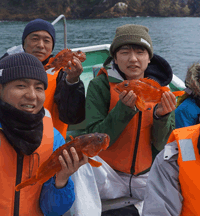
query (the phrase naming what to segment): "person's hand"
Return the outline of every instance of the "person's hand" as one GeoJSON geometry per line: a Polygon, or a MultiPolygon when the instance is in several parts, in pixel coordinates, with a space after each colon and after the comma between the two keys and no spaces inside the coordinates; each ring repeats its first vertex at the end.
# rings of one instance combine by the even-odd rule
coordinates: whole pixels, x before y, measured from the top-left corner
{"type": "Polygon", "coordinates": [[[135,104],[137,97],[136,95],[132,90],[127,93],[127,91],[126,90],[122,91],[119,95],[119,99],[123,102],[122,103],[129,107],[133,109],[135,106],[135,104]]]}
{"type": "Polygon", "coordinates": [[[74,56],[73,59],[73,64],[70,60],[68,63],[67,67],[64,68],[64,70],[65,70],[67,74],[66,79],[69,83],[74,83],[78,81],[79,79],[79,77],[83,71],[83,68],[81,62],[78,58],[74,56]]]}
{"type": "Polygon", "coordinates": [[[87,163],[88,161],[88,157],[83,154],[83,159],[80,161],[77,153],[74,147],[71,147],[70,149],[73,159],[73,161],[71,158],[67,151],[68,150],[63,150],[63,158],[60,154],[59,159],[60,163],[62,168],[61,171],[60,171],[56,174],[56,178],[55,183],[56,188],[60,188],[64,187],[67,183],[68,180],[71,175],[79,169],[79,167],[87,163]]]}
{"type": "Polygon", "coordinates": [[[166,115],[166,114],[171,112],[176,109],[176,98],[174,94],[172,92],[168,91],[169,92],[164,92],[162,95],[160,104],[159,102],[156,110],[155,113],[158,117],[166,115]]]}

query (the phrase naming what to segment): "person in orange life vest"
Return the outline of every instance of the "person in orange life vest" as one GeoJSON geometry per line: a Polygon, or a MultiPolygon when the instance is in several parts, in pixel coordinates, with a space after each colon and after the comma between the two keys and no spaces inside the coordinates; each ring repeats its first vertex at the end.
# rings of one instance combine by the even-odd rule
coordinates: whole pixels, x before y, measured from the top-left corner
{"type": "MultiPolygon", "coordinates": [[[[127,92],[125,90],[119,94],[114,90],[115,85],[125,80],[139,79],[146,77],[156,80],[163,86],[167,85],[171,82],[172,76],[172,71],[170,65],[161,57],[153,53],[152,41],[148,32],[148,28],[140,25],[127,24],[117,28],[115,37],[110,47],[110,51],[111,57],[105,61],[104,67],[100,69],[97,77],[90,81],[87,91],[86,102],[86,129],[87,133],[99,132],[109,134],[110,138],[110,145],[106,150],[99,153],[97,158],[104,164],[97,170],[95,169],[93,177],[78,180],[81,171],[85,176],[85,166],[72,176],[75,186],[77,192],[77,196],[81,198],[80,194],[87,194],[84,196],[91,197],[99,201],[102,199],[112,199],[132,196],[136,205],[144,199],[145,188],[147,178],[153,159],[157,153],[163,149],[170,134],[175,127],[175,119],[174,112],[176,104],[176,97],[170,92],[165,92],[162,96],[161,103],[156,104],[148,103],[148,109],[144,111],[139,111],[136,105],[137,96],[133,91],[127,92]],[[86,191],[80,192],[84,189],[84,185],[79,186],[81,183],[89,180],[92,193],[86,191]],[[96,185],[92,183],[96,181],[96,185]]],[[[82,206],[78,198],[77,198],[70,211],[77,213],[81,210],[83,216],[85,210],[89,209],[89,205],[82,206]]],[[[141,214],[141,205],[137,207],[141,214]]],[[[97,201],[93,204],[97,205],[97,201]]]]}
{"type": "MultiPolygon", "coordinates": [[[[47,71],[48,81],[48,88],[46,91],[46,99],[44,105],[50,112],[53,120],[54,127],[66,138],[67,124],[76,124],[82,122],[85,118],[85,91],[83,82],[79,78],[83,70],[82,64],[78,58],[74,57],[74,61],[75,65],[70,62],[66,66],[65,71],[61,70],[52,73],[47,71]],[[71,66],[71,70],[67,69],[67,66],[71,66]]],[[[36,57],[45,65],[47,64],[50,58],[56,41],[55,30],[52,24],[42,19],[36,19],[29,22],[24,29],[22,37],[22,45],[25,52],[33,55],[36,57]]],[[[7,52],[4,56],[8,55],[7,52]]]]}
{"type": "Polygon", "coordinates": [[[67,151],[63,151],[63,156],[59,156],[59,160],[62,167],[61,171],[57,173],[55,177],[49,179],[43,186],[38,183],[34,185],[24,188],[19,191],[15,191],[15,186],[20,183],[34,176],[39,165],[49,158],[53,151],[65,143],[63,136],[54,128],[50,114],[43,106],[45,99],[45,91],[48,85],[47,75],[41,62],[35,57],[27,53],[18,53],[6,57],[0,60],[0,141],[0,177],[1,181],[0,196],[0,215],[6,215],[10,216],[17,215],[56,215],[61,215],[68,211],[75,199],[74,192],[74,185],[70,177],[79,167],[87,162],[87,157],[80,161],[74,148],[70,149],[73,156],[73,163],[67,151]]]}
{"type": "Polygon", "coordinates": [[[175,129],[171,134],[167,143],[164,148],[156,157],[153,164],[149,174],[146,188],[144,204],[142,216],[158,215],[169,216],[200,216],[199,200],[199,196],[200,190],[198,173],[200,161],[200,124],[193,125],[175,129]]]}

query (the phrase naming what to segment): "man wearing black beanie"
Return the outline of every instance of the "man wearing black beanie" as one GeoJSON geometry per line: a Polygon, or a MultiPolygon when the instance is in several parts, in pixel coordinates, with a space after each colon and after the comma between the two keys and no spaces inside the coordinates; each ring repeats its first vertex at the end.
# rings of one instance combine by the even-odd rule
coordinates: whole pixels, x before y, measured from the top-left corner
{"type": "MultiPolygon", "coordinates": [[[[54,127],[66,138],[66,135],[68,124],[76,124],[82,122],[85,118],[85,91],[83,82],[79,78],[83,70],[82,64],[78,58],[74,57],[74,65],[70,61],[66,66],[71,67],[71,70],[65,68],[65,71],[61,70],[54,72],[47,72],[49,86],[45,92],[46,98],[44,105],[44,107],[48,109],[52,115],[54,127]]],[[[33,55],[41,61],[43,65],[46,65],[52,55],[56,39],[55,34],[55,30],[52,24],[42,19],[36,19],[29,22],[26,26],[23,32],[22,39],[22,45],[25,52],[33,55]]],[[[7,53],[2,57],[2,58],[9,54],[7,53]]]]}
{"type": "Polygon", "coordinates": [[[73,182],[70,177],[79,167],[87,162],[87,157],[80,161],[75,149],[71,147],[72,159],[69,155],[65,149],[59,157],[61,169],[57,174],[42,185],[38,183],[29,186],[18,191],[15,190],[15,186],[29,179],[35,175],[38,168],[44,161],[46,161],[55,150],[65,143],[63,136],[54,128],[50,113],[43,106],[45,99],[45,91],[48,84],[47,75],[42,64],[37,58],[30,54],[26,53],[18,53],[6,57],[0,60],[0,179],[1,183],[0,194],[0,215],[13,216],[22,216],[26,215],[33,216],[53,215],[55,216],[62,215],[69,210],[73,203],[75,198],[73,182]]]}

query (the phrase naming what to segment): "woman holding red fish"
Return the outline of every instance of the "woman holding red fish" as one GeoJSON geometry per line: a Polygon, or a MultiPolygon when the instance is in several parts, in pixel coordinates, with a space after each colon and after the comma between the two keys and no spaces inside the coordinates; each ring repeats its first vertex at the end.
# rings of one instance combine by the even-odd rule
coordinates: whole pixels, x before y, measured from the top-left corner
{"type": "MultiPolygon", "coordinates": [[[[54,215],[61,215],[68,211],[75,199],[74,190],[74,185],[70,177],[79,167],[87,162],[87,157],[83,155],[83,160],[79,161],[79,158],[74,148],[71,148],[72,160],[67,151],[63,151],[63,155],[58,157],[62,169],[53,177],[42,185],[37,183],[26,187],[19,191],[15,191],[15,186],[25,181],[35,175],[39,165],[47,160],[52,153],[55,150],[65,143],[63,136],[54,128],[50,114],[43,106],[45,98],[45,91],[48,85],[47,75],[41,62],[35,56],[25,53],[20,53],[5,57],[0,62],[0,146],[0,177],[1,181],[0,196],[0,215],[12,216],[25,215],[33,216],[54,215]]],[[[46,167],[47,170],[51,168],[46,167]]]]}
{"type": "MultiPolygon", "coordinates": [[[[170,134],[175,127],[175,123],[174,112],[176,104],[176,98],[174,94],[166,89],[162,89],[161,86],[165,86],[170,83],[172,76],[172,70],[168,63],[161,57],[153,53],[152,41],[148,33],[148,27],[129,24],[117,28],[115,37],[111,45],[110,50],[111,57],[104,63],[104,67],[99,71],[98,76],[91,81],[87,90],[86,105],[86,110],[87,132],[92,132],[96,131],[106,133],[110,136],[110,143],[109,148],[99,154],[99,160],[103,165],[100,169],[93,171],[93,180],[90,175],[91,184],[90,185],[92,193],[84,191],[86,197],[94,197],[95,205],[99,207],[99,212],[95,213],[93,212],[92,216],[96,216],[101,214],[101,203],[96,204],[101,199],[114,199],[120,197],[132,197],[141,214],[141,204],[144,198],[145,189],[147,177],[154,158],[157,153],[162,150],[170,134]],[[121,92],[116,92],[116,85],[126,80],[138,80],[148,78],[154,79],[147,84],[155,88],[163,90],[159,102],[147,101],[143,109],[141,101],[136,100],[141,97],[142,90],[137,94],[133,90],[127,91],[125,87],[121,92]],[[96,184],[91,183],[96,180],[96,184]]],[[[91,207],[85,203],[83,207],[77,198],[71,210],[76,215],[90,215],[83,211],[87,208],[89,213],[91,207]]],[[[76,192],[79,197],[84,186],[78,186],[79,182],[76,178],[83,169],[79,169],[78,173],[74,174],[75,187],[80,188],[76,192]]],[[[152,100],[157,96],[158,92],[146,92],[152,95],[152,100]]],[[[89,181],[88,178],[81,181],[89,181]]],[[[140,83],[137,87],[140,88],[140,83]]]]}

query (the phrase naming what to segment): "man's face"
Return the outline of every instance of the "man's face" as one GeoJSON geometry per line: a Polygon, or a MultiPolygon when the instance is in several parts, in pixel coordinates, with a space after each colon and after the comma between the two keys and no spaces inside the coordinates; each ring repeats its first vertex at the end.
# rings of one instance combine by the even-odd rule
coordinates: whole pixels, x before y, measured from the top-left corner
{"type": "Polygon", "coordinates": [[[116,54],[115,58],[114,59],[119,68],[125,75],[128,80],[135,79],[143,78],[144,76],[144,72],[150,62],[149,54],[147,50],[144,48],[139,46],[133,49],[131,46],[132,45],[123,45],[116,54]]]}
{"type": "Polygon", "coordinates": [[[37,114],[41,109],[45,100],[45,96],[44,83],[38,80],[32,79],[18,79],[20,80],[16,80],[6,83],[4,86],[0,85],[0,98],[5,102],[20,110],[34,114],[37,114]]]}
{"type": "Polygon", "coordinates": [[[52,51],[53,44],[53,40],[51,36],[48,32],[41,30],[43,31],[38,31],[30,33],[25,39],[24,42],[24,48],[25,52],[33,55],[39,59],[42,62],[47,59],[50,55],[52,51]]]}

